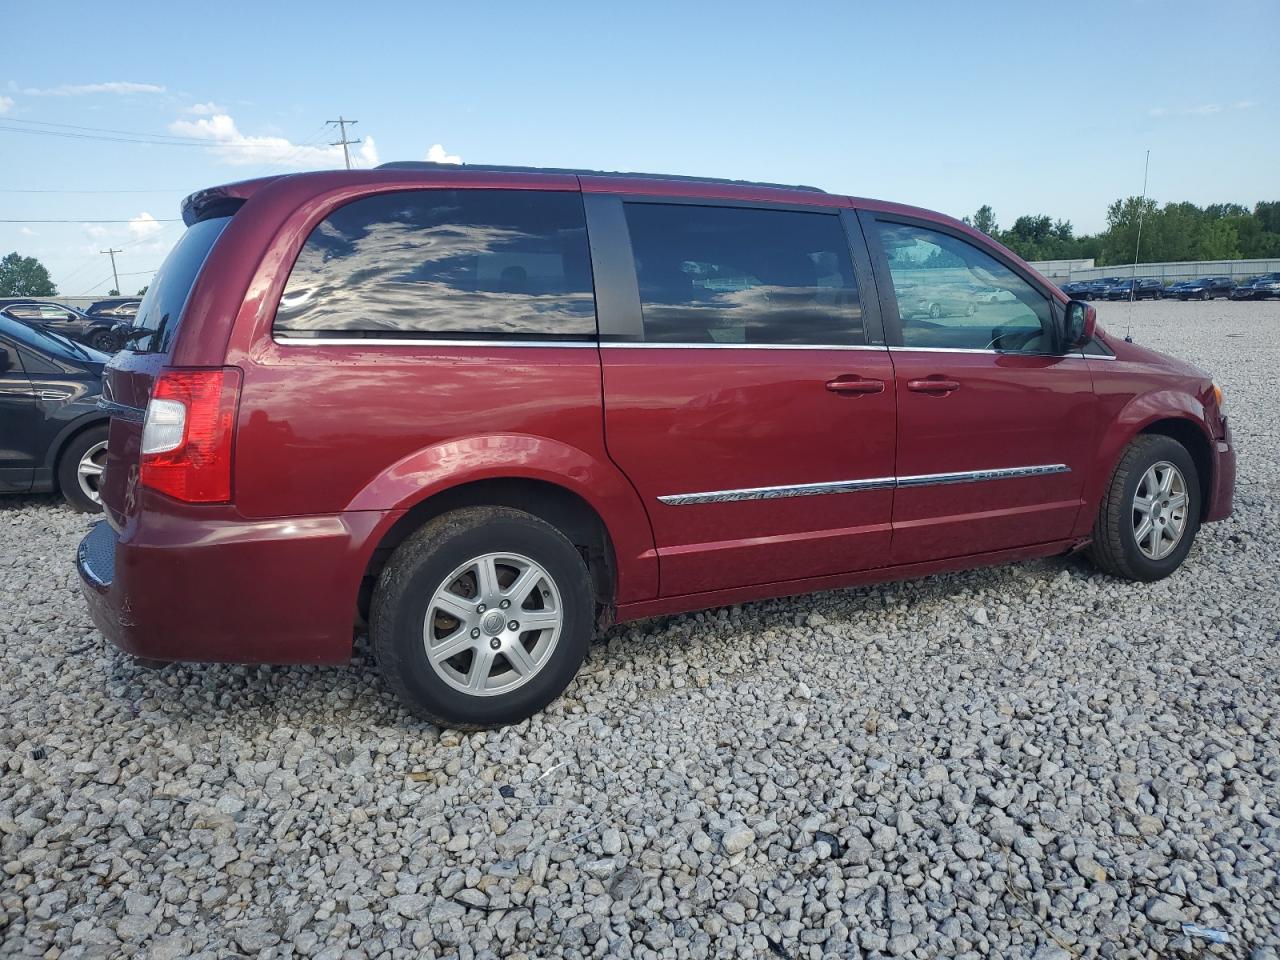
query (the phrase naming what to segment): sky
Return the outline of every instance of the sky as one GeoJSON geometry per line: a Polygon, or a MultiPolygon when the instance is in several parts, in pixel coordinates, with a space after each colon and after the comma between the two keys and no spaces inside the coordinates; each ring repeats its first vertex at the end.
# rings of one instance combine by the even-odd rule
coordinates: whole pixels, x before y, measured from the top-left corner
{"type": "Polygon", "coordinates": [[[104,294],[113,284],[106,249],[116,247],[121,289],[129,294],[146,282],[181,232],[179,203],[193,189],[250,177],[343,165],[331,119],[349,117],[354,164],[423,159],[677,173],[810,184],[835,192],[906,202],[960,216],[991,203],[1002,226],[1027,212],[1069,219],[1080,233],[1102,229],[1108,202],[1141,192],[1145,151],[1151,150],[1148,194],[1161,203],[1280,200],[1280,0],[1072,2],[693,3],[339,3],[97,4],[45,0],[5,8],[6,52],[0,67],[0,254],[15,250],[45,262],[65,296],[104,294]]]}

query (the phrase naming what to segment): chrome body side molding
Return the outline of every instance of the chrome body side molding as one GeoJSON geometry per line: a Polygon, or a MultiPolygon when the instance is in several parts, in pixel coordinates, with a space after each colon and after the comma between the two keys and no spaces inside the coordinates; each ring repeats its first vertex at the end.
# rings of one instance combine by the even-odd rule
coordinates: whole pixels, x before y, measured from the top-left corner
{"type": "Polygon", "coordinates": [[[682,505],[774,499],[820,495],[849,493],[870,490],[977,482],[1005,479],[1036,477],[1071,472],[1066,464],[1040,465],[895,477],[875,478],[782,486],[775,486],[665,495],[657,498],[661,503],[678,506],[682,505]]]}

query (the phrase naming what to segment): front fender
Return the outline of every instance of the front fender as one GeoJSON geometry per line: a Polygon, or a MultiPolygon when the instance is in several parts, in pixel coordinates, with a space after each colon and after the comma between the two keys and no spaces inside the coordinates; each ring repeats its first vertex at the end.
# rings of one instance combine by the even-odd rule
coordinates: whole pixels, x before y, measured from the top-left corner
{"type": "Polygon", "coordinates": [[[1212,432],[1208,425],[1206,408],[1202,400],[1185,390],[1165,389],[1133,396],[1103,427],[1096,457],[1083,493],[1084,508],[1077,523],[1077,536],[1087,536],[1092,528],[1102,496],[1125,449],[1133,439],[1154,423],[1163,420],[1178,420],[1190,423],[1202,434],[1207,444],[1212,445],[1212,432]]]}
{"type": "MultiPolygon", "coordinates": [[[[457,438],[418,450],[398,461],[360,490],[345,509],[353,511],[372,510],[388,514],[383,527],[388,528],[401,513],[444,491],[473,482],[492,479],[528,479],[550,483],[576,494],[594,509],[606,525],[617,559],[617,598],[620,603],[655,597],[658,589],[658,562],[650,524],[640,499],[625,476],[612,463],[563,442],[533,435],[504,434],[457,438]]],[[[386,530],[378,530],[375,542],[386,530]]]]}

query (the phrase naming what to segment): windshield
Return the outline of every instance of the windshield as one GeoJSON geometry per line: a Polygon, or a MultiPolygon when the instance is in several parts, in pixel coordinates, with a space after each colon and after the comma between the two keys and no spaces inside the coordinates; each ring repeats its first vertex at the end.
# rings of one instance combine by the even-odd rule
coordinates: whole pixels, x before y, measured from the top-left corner
{"type": "Polygon", "coordinates": [[[138,335],[131,348],[136,352],[168,352],[178,328],[187,299],[208,254],[231,217],[219,217],[198,222],[187,230],[170,253],[149,286],[132,325],[134,331],[145,330],[151,335],[138,335]]]}
{"type": "Polygon", "coordinates": [[[75,360],[88,360],[103,363],[108,359],[107,355],[82,345],[54,332],[36,328],[4,316],[0,316],[0,331],[28,347],[59,358],[75,360]]]}

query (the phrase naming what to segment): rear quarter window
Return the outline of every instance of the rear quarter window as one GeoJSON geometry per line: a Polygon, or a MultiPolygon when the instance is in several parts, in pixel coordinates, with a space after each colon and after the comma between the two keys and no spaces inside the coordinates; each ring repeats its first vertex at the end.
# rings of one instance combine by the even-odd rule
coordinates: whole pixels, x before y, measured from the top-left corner
{"type": "Polygon", "coordinates": [[[184,233],[166,259],[149,286],[133,323],[134,328],[149,331],[150,335],[134,341],[133,349],[139,352],[169,352],[177,332],[188,297],[211,249],[231,218],[219,217],[197,222],[184,233]]]}
{"type": "Polygon", "coordinates": [[[312,231],[299,254],[278,304],[274,325],[276,335],[300,337],[380,337],[584,340],[596,337],[596,315],[583,207],[578,193],[520,190],[417,190],[381,194],[350,202],[332,213],[312,231]]]}

